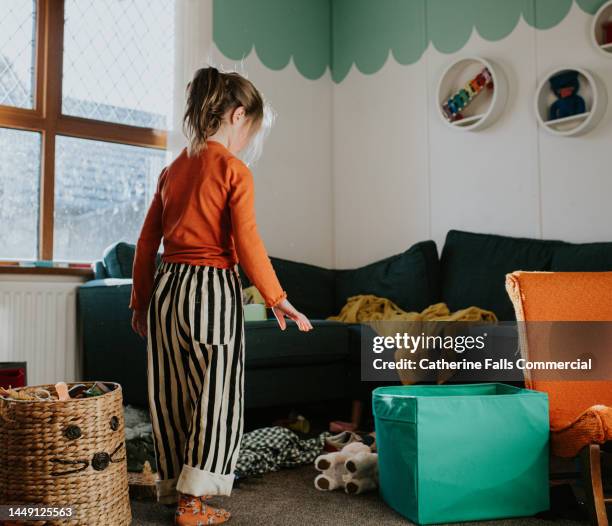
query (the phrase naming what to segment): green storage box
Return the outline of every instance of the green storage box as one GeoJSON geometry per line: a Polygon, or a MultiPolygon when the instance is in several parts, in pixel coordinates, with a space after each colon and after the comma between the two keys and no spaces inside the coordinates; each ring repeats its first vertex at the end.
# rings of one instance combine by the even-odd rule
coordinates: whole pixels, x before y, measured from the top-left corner
{"type": "Polygon", "coordinates": [[[416,523],[425,524],[492,519],[533,515],[549,508],[548,455],[549,430],[548,399],[545,393],[495,383],[462,385],[393,386],[376,388],[372,394],[379,458],[380,493],[387,504],[405,517],[416,523]]]}

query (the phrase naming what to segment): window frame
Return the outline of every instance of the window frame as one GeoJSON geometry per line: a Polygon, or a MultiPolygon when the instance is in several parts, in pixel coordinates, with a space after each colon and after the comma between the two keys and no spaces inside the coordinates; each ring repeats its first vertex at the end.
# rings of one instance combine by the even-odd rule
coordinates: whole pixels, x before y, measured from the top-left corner
{"type": "Polygon", "coordinates": [[[56,136],[60,135],[165,150],[167,146],[167,132],[162,130],[119,124],[62,114],[63,39],[64,35],[64,0],[36,0],[33,103],[32,109],[0,105],[0,127],[37,132],[41,134],[39,227],[37,244],[39,260],[53,260],[55,181],[55,150],[56,136]]]}

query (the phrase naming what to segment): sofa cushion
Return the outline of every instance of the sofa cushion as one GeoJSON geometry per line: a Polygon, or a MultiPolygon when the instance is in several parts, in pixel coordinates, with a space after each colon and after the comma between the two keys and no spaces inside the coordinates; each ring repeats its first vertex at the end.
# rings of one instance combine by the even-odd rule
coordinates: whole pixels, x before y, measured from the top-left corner
{"type": "Polygon", "coordinates": [[[406,311],[420,311],[439,300],[439,263],[436,245],[433,241],[425,241],[416,244],[401,254],[396,255],[360,268],[349,270],[338,270],[336,276],[335,303],[335,313],[339,312],[346,303],[349,297],[361,294],[370,294],[389,299],[406,311]]]}
{"type": "Polygon", "coordinates": [[[475,306],[493,311],[500,320],[515,320],[514,310],[505,290],[505,275],[517,270],[550,271],[554,250],[558,247],[564,246],[563,242],[501,236],[497,235],[481,234],[451,230],[447,235],[441,258],[442,288],[442,298],[452,311],[471,306],[475,306]]]}
{"type": "MultiPolygon", "coordinates": [[[[291,261],[274,257],[270,259],[281,285],[286,292],[291,303],[299,310],[309,317],[315,319],[324,319],[334,314],[333,292],[334,288],[334,271],[313,265],[291,261]]],[[[240,274],[243,287],[251,285],[245,273],[241,268],[240,274]]]]}
{"type": "Polygon", "coordinates": [[[551,271],[565,271],[576,272],[591,271],[595,272],[600,271],[612,271],[612,243],[602,243],[568,244],[555,248],[552,260],[551,271]]]}
{"type": "Polygon", "coordinates": [[[247,368],[291,366],[310,364],[321,364],[339,362],[346,362],[348,358],[348,326],[342,323],[319,320],[312,321],[314,330],[307,333],[300,332],[294,322],[289,322],[285,331],[280,330],[275,320],[249,322],[245,324],[247,352],[245,358],[247,368]]]}
{"type": "Polygon", "coordinates": [[[135,253],[135,245],[123,242],[119,242],[110,246],[104,251],[103,260],[105,266],[109,277],[114,278],[126,279],[132,277],[132,270],[135,253]]]}
{"type": "MultiPolygon", "coordinates": [[[[103,264],[106,270],[107,275],[103,277],[125,279],[131,279],[132,275],[136,246],[132,244],[124,242],[118,242],[105,249],[103,256],[103,264]]],[[[158,253],[156,259],[156,267],[161,261],[161,253],[158,253]]]]}

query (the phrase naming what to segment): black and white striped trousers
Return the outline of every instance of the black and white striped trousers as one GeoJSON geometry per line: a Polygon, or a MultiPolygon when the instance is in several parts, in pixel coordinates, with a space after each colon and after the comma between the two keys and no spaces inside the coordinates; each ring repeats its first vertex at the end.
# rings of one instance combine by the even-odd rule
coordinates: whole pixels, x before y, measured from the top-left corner
{"type": "Polygon", "coordinates": [[[241,287],[237,270],[175,263],[162,263],[157,270],[148,316],[148,391],[159,478],[157,489],[159,502],[176,502],[176,491],[192,495],[230,495],[243,429],[244,348],[244,331],[241,287]]]}

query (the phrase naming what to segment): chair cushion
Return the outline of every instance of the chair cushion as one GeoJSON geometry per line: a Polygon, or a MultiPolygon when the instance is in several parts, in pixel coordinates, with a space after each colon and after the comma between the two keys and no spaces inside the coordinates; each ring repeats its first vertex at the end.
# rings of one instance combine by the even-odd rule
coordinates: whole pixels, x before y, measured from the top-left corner
{"type": "MultiPolygon", "coordinates": [[[[612,304],[610,292],[612,288],[612,272],[514,272],[507,277],[507,290],[516,308],[518,320],[531,323],[523,325],[524,334],[521,339],[521,355],[533,361],[568,358],[560,347],[549,345],[550,337],[542,338],[543,333],[549,333],[547,323],[541,324],[531,322],[610,322],[612,318],[612,304]]],[[[558,430],[570,427],[587,410],[596,405],[612,406],[612,380],[579,380],[569,371],[564,379],[560,373],[552,380],[550,372],[533,370],[525,381],[529,388],[547,392],[549,397],[551,429],[558,430]]],[[[601,365],[601,356],[594,355],[595,363],[600,359],[599,371],[606,371],[605,365],[601,365]]]]}
{"type": "Polygon", "coordinates": [[[551,271],[568,271],[572,272],[583,271],[612,271],[612,243],[587,243],[585,244],[568,244],[555,248],[552,260],[551,271]]]}
{"type": "Polygon", "coordinates": [[[436,245],[433,241],[425,241],[416,244],[401,254],[396,255],[357,269],[345,270],[338,270],[336,274],[335,307],[335,314],[339,313],[350,297],[361,294],[370,294],[389,299],[406,311],[421,311],[439,300],[439,263],[436,245]]]}
{"type": "Polygon", "coordinates": [[[342,323],[319,320],[312,321],[314,330],[307,333],[301,333],[293,322],[289,322],[285,331],[280,330],[275,320],[249,322],[245,324],[247,352],[245,358],[247,368],[290,366],[332,363],[340,361],[346,362],[348,358],[348,326],[342,323]]]}
{"type": "Polygon", "coordinates": [[[562,457],[573,457],[577,455],[582,448],[590,444],[601,444],[612,440],[612,408],[601,405],[597,405],[591,407],[585,411],[569,425],[560,429],[551,429],[551,450],[554,455],[562,457]]]}
{"type": "Polygon", "coordinates": [[[523,238],[517,238],[486,234],[480,234],[451,230],[447,235],[441,258],[442,288],[442,298],[452,311],[474,306],[493,311],[501,321],[515,320],[514,311],[504,287],[506,274],[518,270],[549,270],[555,248],[564,245],[559,241],[547,241],[523,238]]]}

